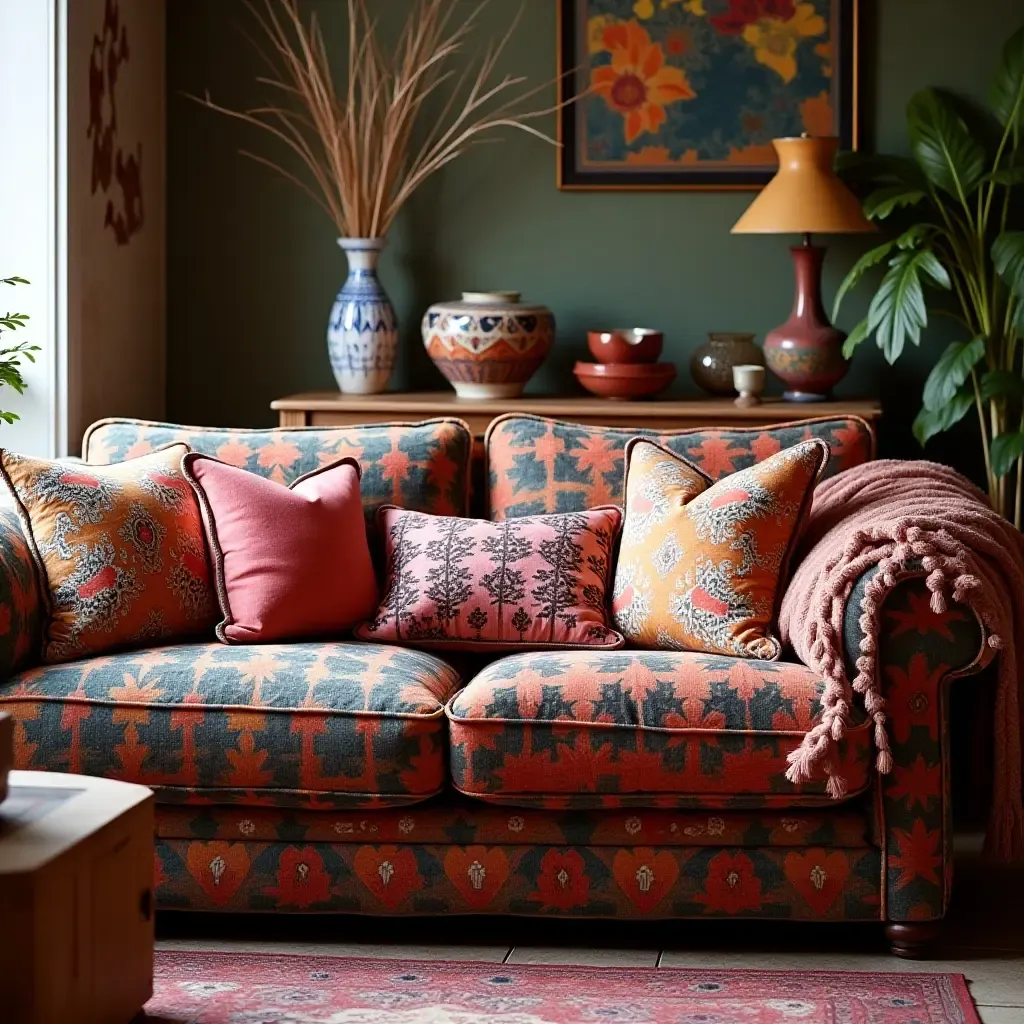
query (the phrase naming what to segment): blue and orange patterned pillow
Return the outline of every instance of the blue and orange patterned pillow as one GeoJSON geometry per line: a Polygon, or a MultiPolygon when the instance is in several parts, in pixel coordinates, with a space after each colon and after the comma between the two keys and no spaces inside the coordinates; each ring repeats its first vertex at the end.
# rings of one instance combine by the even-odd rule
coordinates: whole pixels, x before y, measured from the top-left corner
{"type": "Polygon", "coordinates": [[[25,457],[0,449],[0,471],[13,498],[36,565],[47,615],[42,653],[43,662],[65,662],[116,649],[189,638],[213,629],[216,605],[197,501],[180,468],[188,446],[178,443],[116,465],[100,467],[25,457]]]}

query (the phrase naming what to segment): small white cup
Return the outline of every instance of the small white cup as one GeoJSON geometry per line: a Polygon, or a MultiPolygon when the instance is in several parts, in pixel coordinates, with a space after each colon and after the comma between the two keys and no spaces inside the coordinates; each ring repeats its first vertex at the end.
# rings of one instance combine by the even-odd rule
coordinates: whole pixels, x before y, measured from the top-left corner
{"type": "Polygon", "coordinates": [[[734,388],[739,392],[739,396],[735,401],[736,406],[749,407],[760,404],[760,396],[764,392],[766,384],[766,372],[765,367],[755,364],[740,364],[732,368],[734,388]]]}

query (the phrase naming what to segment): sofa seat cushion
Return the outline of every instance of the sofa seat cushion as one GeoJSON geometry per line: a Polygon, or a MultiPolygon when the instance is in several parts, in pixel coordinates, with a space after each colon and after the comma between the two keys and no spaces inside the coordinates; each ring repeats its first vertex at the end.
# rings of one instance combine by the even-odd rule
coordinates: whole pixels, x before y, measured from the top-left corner
{"type": "Polygon", "coordinates": [[[18,768],[98,775],[152,786],[161,802],[234,804],[322,809],[395,806],[418,802],[435,794],[444,786],[446,757],[444,704],[460,684],[456,670],[430,654],[383,645],[341,642],[231,647],[215,643],[157,648],[32,669],[0,685],[0,708],[15,718],[15,761],[18,768]]]}
{"type": "MultiPolygon", "coordinates": [[[[557,808],[622,807],[737,808],[831,805],[822,781],[795,785],[786,780],[787,757],[821,716],[822,679],[810,669],[795,663],[754,661],[692,652],[536,652],[513,655],[488,665],[448,703],[453,785],[467,795],[506,805],[557,808]]],[[[866,717],[858,711],[840,746],[840,759],[851,797],[870,783],[873,739],[866,717]]]]}

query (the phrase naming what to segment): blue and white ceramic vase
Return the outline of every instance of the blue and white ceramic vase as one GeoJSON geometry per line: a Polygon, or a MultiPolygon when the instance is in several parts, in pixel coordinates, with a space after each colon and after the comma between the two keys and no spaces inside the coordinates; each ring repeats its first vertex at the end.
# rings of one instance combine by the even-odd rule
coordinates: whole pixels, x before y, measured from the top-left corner
{"type": "Polygon", "coordinates": [[[380,255],[386,243],[384,238],[370,239],[342,238],[337,241],[348,257],[349,274],[333,305],[327,333],[330,360],[340,391],[352,394],[375,394],[385,391],[394,365],[398,338],[397,319],[393,306],[378,279],[376,271],[380,255]]]}

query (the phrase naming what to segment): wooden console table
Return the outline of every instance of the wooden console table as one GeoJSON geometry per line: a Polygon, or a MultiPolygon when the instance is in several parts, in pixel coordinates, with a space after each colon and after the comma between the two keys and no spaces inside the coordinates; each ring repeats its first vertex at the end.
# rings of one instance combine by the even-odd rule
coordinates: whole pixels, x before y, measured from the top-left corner
{"type": "Polygon", "coordinates": [[[704,427],[761,426],[823,417],[860,416],[875,427],[882,411],[879,401],[871,399],[839,399],[824,403],[794,403],[772,398],[753,408],[738,408],[731,399],[709,398],[682,400],[620,402],[585,396],[543,397],[526,396],[516,399],[486,400],[461,400],[452,392],[398,392],[364,396],[325,391],[295,395],[273,401],[270,407],[278,412],[280,427],[339,426],[388,421],[410,421],[443,416],[457,417],[468,423],[475,437],[482,437],[491,421],[504,413],[517,412],[556,418],[583,424],[645,428],[657,431],[704,427]]]}

